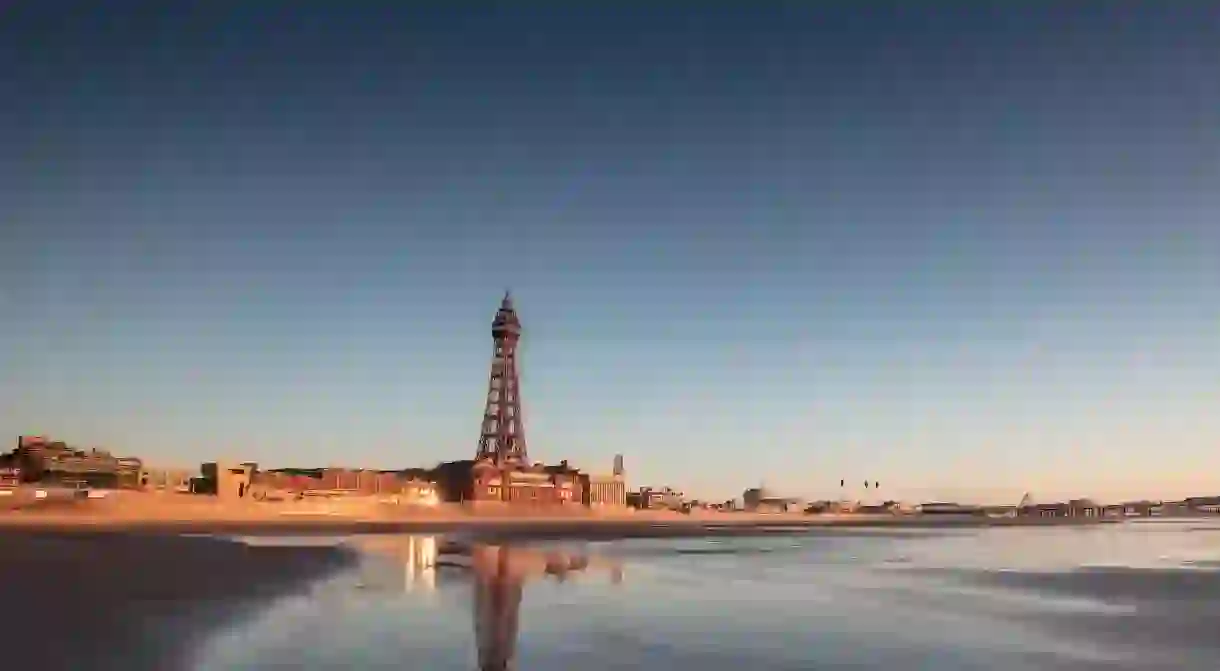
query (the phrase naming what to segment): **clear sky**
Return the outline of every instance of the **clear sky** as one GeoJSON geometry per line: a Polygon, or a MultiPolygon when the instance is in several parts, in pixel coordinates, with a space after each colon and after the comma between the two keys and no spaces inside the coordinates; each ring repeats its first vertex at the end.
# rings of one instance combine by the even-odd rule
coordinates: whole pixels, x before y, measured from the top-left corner
{"type": "Polygon", "coordinates": [[[1220,492],[1220,10],[1211,2],[787,2],[682,3],[118,2],[4,2],[0,28],[0,434],[41,433],[177,466],[228,456],[274,465],[414,466],[474,456],[490,352],[490,318],[510,286],[525,326],[523,394],[531,456],[604,471],[623,452],[633,484],[672,484],[696,495],[728,497],[762,481],[781,492],[821,497],[875,478],[890,496],[925,499],[1165,496],[1220,492]]]}

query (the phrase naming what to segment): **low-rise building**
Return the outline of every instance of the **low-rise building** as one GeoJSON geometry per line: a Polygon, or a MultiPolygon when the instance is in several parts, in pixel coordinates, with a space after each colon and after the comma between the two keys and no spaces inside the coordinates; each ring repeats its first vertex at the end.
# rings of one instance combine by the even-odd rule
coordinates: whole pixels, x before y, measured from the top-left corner
{"type": "Polygon", "coordinates": [[[742,498],[744,512],[771,513],[803,512],[807,503],[802,499],[794,497],[784,497],[774,495],[762,486],[746,489],[743,493],[742,498]]]}
{"type": "Polygon", "coordinates": [[[988,517],[998,519],[1014,518],[1018,515],[1018,510],[1017,506],[1011,505],[1000,505],[996,506],[983,506],[983,513],[988,517]]]}
{"type": "Polygon", "coordinates": [[[1190,511],[1201,514],[1216,514],[1220,513],[1220,496],[1207,496],[1203,497],[1188,497],[1183,502],[1190,511]]]}
{"type": "Polygon", "coordinates": [[[952,502],[931,502],[921,504],[916,507],[917,512],[924,515],[982,515],[986,513],[982,507],[973,505],[965,505],[952,502]]]}
{"type": "Polygon", "coordinates": [[[435,480],[440,487],[442,500],[457,503],[487,504],[504,503],[522,506],[551,506],[582,505],[586,499],[583,486],[587,476],[563,461],[556,465],[549,466],[539,463],[528,466],[513,464],[496,464],[490,459],[444,462],[435,469],[435,480]]]}
{"type": "Polygon", "coordinates": [[[195,493],[216,496],[222,500],[238,500],[251,495],[251,487],[258,471],[257,464],[250,462],[235,464],[227,462],[208,462],[201,465],[199,477],[194,480],[192,488],[195,493]]]}
{"type": "Polygon", "coordinates": [[[877,504],[867,504],[861,505],[856,509],[856,513],[861,514],[879,515],[886,514],[897,514],[897,503],[892,501],[887,501],[877,504]]]}
{"type": "Polygon", "coordinates": [[[1098,518],[1102,517],[1104,507],[1089,498],[1071,499],[1067,505],[1067,517],[1098,518]]]}
{"type": "Polygon", "coordinates": [[[140,478],[141,489],[152,491],[190,492],[192,475],[188,469],[166,469],[145,467],[141,469],[140,478]]]}
{"type": "Polygon", "coordinates": [[[18,486],[21,482],[21,468],[9,466],[0,467],[0,487],[11,488],[18,486]]]}
{"type": "Polygon", "coordinates": [[[627,495],[626,484],[622,476],[612,475],[595,475],[588,475],[586,504],[593,508],[622,508],[627,506],[627,495]]]}
{"type": "Polygon", "coordinates": [[[759,500],[755,503],[754,508],[751,512],[764,513],[790,513],[803,512],[807,504],[803,499],[788,497],[766,497],[759,500]]]}
{"type": "Polygon", "coordinates": [[[1042,503],[1031,505],[1020,509],[1020,515],[1024,516],[1044,518],[1050,518],[1067,517],[1069,512],[1068,504],[1064,503],[1042,503]]]}
{"type": "Polygon", "coordinates": [[[589,474],[584,479],[585,504],[593,508],[622,508],[627,506],[627,492],[622,455],[616,455],[613,468],[611,474],[589,474]]]}
{"type": "Polygon", "coordinates": [[[661,488],[641,487],[638,491],[628,492],[627,497],[627,506],[645,510],[673,510],[680,511],[685,508],[685,494],[666,486],[661,488]]]}
{"type": "Polygon", "coordinates": [[[965,505],[953,502],[930,502],[918,505],[917,510],[920,514],[929,515],[967,515],[982,514],[982,510],[979,506],[969,505],[965,505]]]}
{"type": "Polygon", "coordinates": [[[436,483],[426,477],[427,472],[421,469],[393,470],[329,468],[281,468],[255,472],[255,482],[261,497],[272,499],[312,497],[363,497],[376,496],[397,502],[435,504],[438,497],[436,483]]]}
{"type": "Polygon", "coordinates": [[[1144,500],[1145,501],[1132,501],[1121,504],[1124,517],[1148,517],[1152,516],[1154,509],[1159,511],[1160,503],[1156,502],[1144,500]]]}
{"type": "Polygon", "coordinates": [[[78,450],[61,441],[51,441],[43,436],[18,436],[16,448],[0,457],[0,467],[12,469],[23,482],[42,483],[71,487],[112,488],[138,488],[140,484],[141,460],[131,457],[116,457],[104,449],[78,450]]]}

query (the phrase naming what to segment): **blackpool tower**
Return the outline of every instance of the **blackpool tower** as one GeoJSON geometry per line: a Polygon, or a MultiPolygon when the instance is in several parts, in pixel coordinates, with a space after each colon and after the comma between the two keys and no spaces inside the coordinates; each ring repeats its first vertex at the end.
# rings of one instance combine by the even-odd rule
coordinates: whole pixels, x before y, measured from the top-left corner
{"type": "Polygon", "coordinates": [[[490,459],[498,466],[516,465],[525,466],[529,464],[521,410],[518,348],[521,332],[521,324],[514,309],[510,293],[506,293],[492,323],[493,349],[487,396],[476,460],[490,459]]]}

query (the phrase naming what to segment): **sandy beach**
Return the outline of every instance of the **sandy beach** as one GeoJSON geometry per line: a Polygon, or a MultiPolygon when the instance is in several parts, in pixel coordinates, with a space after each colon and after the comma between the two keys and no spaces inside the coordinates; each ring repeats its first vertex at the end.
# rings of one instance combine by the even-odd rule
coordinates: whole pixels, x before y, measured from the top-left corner
{"type": "Polygon", "coordinates": [[[345,533],[434,532],[469,530],[495,535],[506,533],[624,535],[671,535],[777,526],[817,527],[932,526],[1014,526],[1097,523],[1085,519],[991,518],[972,516],[948,516],[829,514],[822,515],[702,512],[687,514],[665,511],[592,511],[583,508],[542,510],[476,509],[444,505],[432,508],[396,506],[359,501],[327,501],[294,503],[220,502],[213,498],[124,492],[102,499],[37,501],[0,512],[0,527],[55,530],[152,530],[182,532],[341,532],[345,533]]]}

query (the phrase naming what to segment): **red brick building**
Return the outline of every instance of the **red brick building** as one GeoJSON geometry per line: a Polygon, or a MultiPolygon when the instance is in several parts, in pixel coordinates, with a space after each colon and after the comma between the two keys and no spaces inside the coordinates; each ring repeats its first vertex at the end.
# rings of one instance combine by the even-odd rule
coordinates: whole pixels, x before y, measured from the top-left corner
{"type": "Polygon", "coordinates": [[[565,505],[582,505],[585,497],[584,488],[585,476],[565,462],[552,466],[537,464],[530,466],[507,464],[498,465],[491,459],[482,459],[477,461],[467,460],[443,463],[436,470],[436,480],[443,500],[455,503],[505,503],[542,506],[565,505]]]}

